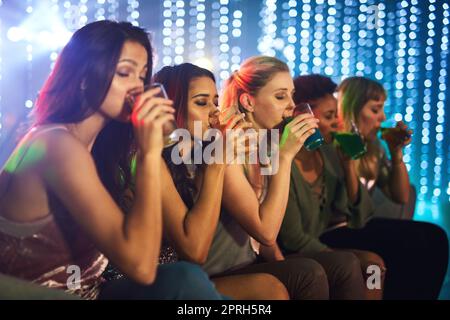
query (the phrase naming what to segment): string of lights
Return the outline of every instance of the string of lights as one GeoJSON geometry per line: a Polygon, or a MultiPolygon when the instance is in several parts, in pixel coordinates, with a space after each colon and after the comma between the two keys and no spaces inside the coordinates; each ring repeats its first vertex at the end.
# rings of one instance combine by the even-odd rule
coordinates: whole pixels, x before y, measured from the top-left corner
{"type": "Polygon", "coordinates": [[[128,0],[127,11],[127,21],[131,23],[136,26],[139,26],[139,22],[138,20],[140,16],[139,8],[140,4],[138,0],[128,0]]]}
{"type": "MultiPolygon", "coordinates": [[[[211,22],[209,35],[210,39],[210,50],[212,63],[215,67],[219,66],[220,62],[219,58],[221,53],[220,50],[220,44],[219,40],[220,34],[220,2],[217,0],[215,1],[207,1],[210,5],[211,18],[211,22]]],[[[218,84],[221,85],[222,80],[218,77],[218,84]]]]}
{"type": "Polygon", "coordinates": [[[259,25],[262,31],[261,36],[258,41],[258,50],[261,54],[271,56],[275,56],[274,43],[275,43],[277,27],[276,24],[277,17],[276,13],[277,7],[277,0],[264,0],[261,8],[260,15],[261,19],[259,25]]]}
{"type": "MultiPolygon", "coordinates": [[[[255,6],[239,0],[160,0],[152,15],[160,15],[161,28],[154,30],[163,36],[156,38],[156,51],[161,59],[157,67],[189,61],[210,69],[216,74],[219,86],[242,62],[243,58],[256,54],[277,56],[286,62],[294,75],[316,73],[328,75],[338,82],[349,76],[356,75],[368,76],[382,82],[387,92],[385,111],[388,119],[402,120],[414,131],[412,144],[404,149],[404,159],[412,181],[418,188],[419,200],[434,202],[450,199],[450,164],[449,136],[445,134],[450,129],[445,108],[448,103],[448,47],[449,1],[421,0],[386,1],[370,0],[261,0],[254,14],[255,6]]],[[[8,95],[5,69],[10,65],[9,43],[14,41],[23,54],[23,76],[21,84],[25,85],[19,104],[32,108],[42,60],[47,58],[52,69],[59,52],[70,34],[89,21],[109,19],[118,20],[122,18],[134,24],[148,28],[149,15],[148,2],[133,0],[48,0],[45,4],[36,0],[24,0],[20,7],[24,22],[9,26],[5,16],[0,16],[0,26],[6,37],[0,40],[0,136],[11,111],[4,106],[8,95]],[[42,12],[49,16],[37,23],[36,16],[42,12]]],[[[6,1],[0,0],[0,6],[5,13],[4,7],[18,9],[6,1]]]]}
{"type": "Polygon", "coordinates": [[[286,60],[287,65],[293,73],[295,72],[296,50],[295,44],[297,43],[297,31],[296,27],[297,23],[296,19],[297,15],[297,9],[296,11],[297,1],[295,0],[291,0],[288,2],[284,2],[282,5],[283,12],[282,15],[282,20],[281,37],[287,40],[287,44],[283,50],[283,54],[286,60]]]}
{"type": "MultiPolygon", "coordinates": [[[[32,40],[29,35],[26,38],[27,65],[26,68],[26,79],[27,77],[26,85],[25,94],[26,92],[25,107],[29,109],[33,108],[34,95],[31,91],[30,85],[33,79],[33,47],[32,40]]],[[[26,11],[29,16],[33,13],[33,0],[27,0],[26,11]]],[[[56,11],[58,10],[57,1],[53,9],[56,11]]]]}
{"type": "Polygon", "coordinates": [[[239,44],[241,39],[242,33],[242,22],[244,18],[242,10],[233,10],[233,19],[232,23],[233,29],[232,28],[233,45],[231,49],[231,61],[232,63],[230,69],[232,71],[238,70],[241,62],[241,51],[242,53],[241,47],[239,44]]]}
{"type": "MultiPolygon", "coordinates": [[[[379,11],[378,14],[378,28],[376,29],[377,39],[376,44],[377,42],[377,47],[375,51],[375,78],[378,80],[382,80],[384,76],[383,69],[384,55],[386,42],[385,39],[385,31],[386,19],[385,21],[386,15],[385,10],[386,8],[384,4],[380,3],[377,7],[379,11]]],[[[367,17],[363,14],[361,17],[360,21],[366,21],[367,17]]],[[[370,3],[371,7],[375,5],[375,2],[372,0],[370,3]]],[[[368,52],[371,52],[370,47],[369,48],[368,52]]]]}
{"type": "Polygon", "coordinates": [[[325,66],[325,62],[323,58],[323,52],[322,48],[323,44],[322,40],[324,36],[325,24],[326,22],[324,18],[323,12],[325,7],[323,0],[317,0],[315,4],[314,13],[314,20],[313,18],[314,27],[311,31],[314,39],[312,43],[313,44],[313,48],[312,52],[313,56],[313,61],[312,73],[322,73],[325,66]]]}
{"type": "Polygon", "coordinates": [[[384,38],[386,43],[384,47],[383,52],[379,51],[380,55],[382,52],[381,58],[377,58],[379,62],[382,63],[383,75],[379,80],[382,82],[388,94],[387,101],[385,107],[385,114],[391,114],[391,106],[393,105],[395,85],[395,71],[396,73],[395,67],[397,63],[397,58],[395,55],[395,48],[397,41],[395,28],[396,24],[395,4],[390,4],[390,9],[386,16],[387,25],[385,29],[385,34],[384,38]]]}
{"type": "MultiPolygon", "coordinates": [[[[3,31],[3,22],[1,18],[0,19],[0,142],[2,138],[2,134],[3,130],[2,131],[3,123],[2,119],[3,113],[2,115],[3,110],[2,106],[3,106],[2,98],[3,88],[2,84],[2,80],[3,74],[2,76],[3,60],[3,47],[2,36],[4,32],[3,31]]],[[[0,0],[0,11],[3,5],[3,4],[2,0],[0,0]]]]}
{"type": "MultiPolygon", "coordinates": [[[[445,109],[446,92],[447,90],[446,79],[448,67],[447,63],[448,61],[448,42],[449,20],[450,12],[448,3],[442,3],[442,34],[440,44],[440,67],[438,80],[439,86],[439,92],[437,96],[438,100],[436,106],[437,106],[435,131],[436,135],[435,147],[436,155],[434,162],[434,175],[435,177],[433,183],[434,186],[432,202],[437,203],[441,195],[441,187],[446,188],[442,184],[443,179],[441,178],[446,175],[442,170],[443,164],[445,157],[444,145],[449,145],[450,141],[447,133],[444,137],[445,109]]],[[[448,171],[446,181],[450,181],[450,171],[448,171]]],[[[447,148],[448,157],[450,160],[450,148],[447,148]]],[[[450,195],[450,182],[447,190],[447,194],[450,195]]]]}
{"type": "MultiPolygon", "coordinates": [[[[206,18],[205,12],[205,7],[203,3],[200,4],[198,0],[190,0],[189,21],[189,40],[190,44],[189,57],[190,61],[195,61],[204,55],[205,41],[204,43],[205,35],[205,30],[198,30],[198,26],[199,22],[203,22],[206,18]]],[[[200,27],[204,27],[201,24],[200,27]]]]}
{"type": "Polygon", "coordinates": [[[175,43],[175,49],[174,64],[180,64],[184,62],[184,52],[185,38],[184,40],[185,30],[184,28],[185,24],[185,15],[186,15],[184,7],[186,2],[177,0],[173,9],[175,10],[176,14],[175,27],[175,31],[172,35],[172,39],[175,43]]]}
{"type": "Polygon", "coordinates": [[[339,38],[340,34],[340,17],[341,13],[337,9],[337,3],[333,0],[329,0],[328,3],[329,3],[326,32],[327,34],[327,40],[325,45],[326,49],[326,63],[325,74],[329,76],[338,77],[338,68],[336,68],[340,59],[338,54],[336,54],[338,47],[336,44],[339,38]]]}
{"type": "MultiPolygon", "coordinates": [[[[408,57],[406,61],[407,63],[407,68],[405,68],[406,78],[406,83],[404,93],[406,97],[406,103],[403,107],[404,111],[400,109],[395,116],[395,121],[404,121],[408,127],[415,131],[416,127],[416,121],[414,118],[415,110],[413,106],[417,98],[417,89],[418,87],[416,74],[420,67],[418,59],[419,55],[417,39],[417,17],[418,11],[417,4],[417,0],[412,0],[409,11],[410,14],[409,19],[409,31],[407,39],[407,51],[408,57]]],[[[404,161],[408,171],[412,171],[411,160],[411,156],[415,151],[415,142],[407,146],[404,150],[404,161]]],[[[402,99],[398,102],[402,105],[402,99]]]]}
{"type": "Polygon", "coordinates": [[[162,30],[163,42],[163,51],[162,49],[163,57],[163,65],[171,65],[173,61],[172,38],[172,30],[173,22],[172,1],[170,0],[164,0],[162,6],[163,4],[163,26],[162,30]]]}
{"type": "Polygon", "coordinates": [[[220,0],[220,7],[219,12],[220,16],[219,21],[220,25],[219,28],[220,35],[219,36],[219,48],[220,52],[219,57],[219,72],[220,80],[223,81],[230,77],[230,72],[229,68],[230,68],[229,62],[230,56],[229,54],[230,48],[228,43],[229,39],[228,35],[229,31],[229,0],[220,0]]]}
{"type": "Polygon", "coordinates": [[[435,8],[433,0],[429,0],[428,12],[429,11],[428,17],[429,21],[427,25],[428,32],[427,33],[426,49],[425,50],[426,54],[425,75],[423,83],[424,90],[423,93],[423,107],[421,139],[422,144],[421,148],[420,177],[420,186],[419,200],[426,200],[430,185],[429,182],[429,176],[428,172],[430,157],[430,147],[431,103],[432,72],[434,59],[433,56],[433,49],[435,33],[433,20],[435,19],[435,13],[434,15],[435,8]]]}
{"type": "Polygon", "coordinates": [[[95,6],[96,11],[95,14],[95,20],[100,21],[100,20],[104,20],[106,19],[105,14],[106,14],[105,9],[105,0],[97,0],[95,6]]]}
{"type": "MultiPolygon", "coordinates": [[[[437,105],[439,110],[441,110],[442,117],[438,120],[445,120],[445,101],[448,101],[446,93],[447,86],[446,85],[446,80],[448,76],[448,53],[449,33],[450,5],[447,3],[442,3],[443,13],[443,18],[442,22],[443,24],[441,44],[441,57],[439,77],[439,81],[440,83],[439,88],[440,92],[438,96],[439,100],[437,105]]],[[[450,203],[450,148],[447,147],[447,159],[445,164],[444,161],[444,150],[442,150],[442,158],[435,158],[435,164],[444,166],[442,167],[447,167],[447,178],[442,181],[448,181],[447,189],[448,201],[450,203]]],[[[445,132],[449,132],[444,130],[444,121],[441,121],[436,128],[436,132],[442,134],[445,132]]],[[[450,140],[447,133],[444,137],[443,141],[439,141],[445,146],[450,144],[450,140]]]]}
{"type": "Polygon", "coordinates": [[[300,74],[304,74],[308,73],[309,65],[308,63],[310,59],[309,60],[310,52],[309,48],[310,40],[310,13],[311,7],[308,0],[303,2],[304,3],[301,7],[301,22],[300,27],[301,25],[300,39],[301,37],[300,44],[300,58],[301,62],[299,66],[300,74]]]}
{"type": "Polygon", "coordinates": [[[109,5],[107,14],[107,18],[110,20],[118,20],[118,14],[119,4],[118,0],[107,0],[107,1],[109,5]]]}

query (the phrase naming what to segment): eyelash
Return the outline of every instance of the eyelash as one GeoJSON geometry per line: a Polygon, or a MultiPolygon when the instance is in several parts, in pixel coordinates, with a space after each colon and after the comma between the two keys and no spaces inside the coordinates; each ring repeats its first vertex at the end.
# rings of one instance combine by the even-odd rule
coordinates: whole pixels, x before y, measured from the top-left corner
{"type": "Polygon", "coordinates": [[[120,77],[127,77],[130,75],[128,73],[118,72],[117,71],[117,75],[120,77]]]}
{"type": "MultiPolygon", "coordinates": [[[[197,104],[199,106],[203,107],[207,106],[208,103],[206,102],[200,101],[196,101],[195,104],[197,104]]],[[[213,103],[217,108],[218,106],[218,102],[214,101],[213,103]]]]}
{"type": "Polygon", "coordinates": [[[199,101],[194,102],[199,106],[202,106],[203,107],[207,105],[207,102],[199,101]]]}
{"type": "MultiPolygon", "coordinates": [[[[123,77],[124,78],[129,76],[131,74],[122,72],[117,72],[117,74],[119,77],[123,77]]],[[[139,77],[140,80],[144,82],[146,79],[146,77],[139,77]]]]}

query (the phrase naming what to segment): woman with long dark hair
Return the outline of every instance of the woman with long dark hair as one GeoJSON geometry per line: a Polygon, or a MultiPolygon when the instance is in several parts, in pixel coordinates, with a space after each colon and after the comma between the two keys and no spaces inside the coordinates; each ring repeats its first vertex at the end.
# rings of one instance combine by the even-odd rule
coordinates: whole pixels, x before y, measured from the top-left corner
{"type": "MultiPolygon", "coordinates": [[[[227,159],[238,155],[233,151],[227,154],[226,141],[231,138],[228,129],[239,130],[248,128],[251,124],[241,121],[242,117],[235,115],[223,127],[215,126],[218,112],[218,97],[214,75],[210,71],[189,63],[173,66],[167,66],[155,74],[153,80],[164,85],[170,99],[174,100],[175,116],[178,128],[187,130],[190,137],[187,141],[182,141],[177,145],[165,149],[163,153],[165,164],[162,168],[163,203],[164,239],[162,262],[168,263],[180,259],[203,265],[208,257],[220,216],[224,176],[227,166],[227,159]],[[214,158],[208,165],[203,157],[204,152],[209,142],[202,140],[210,128],[217,128],[222,136],[217,138],[223,142],[223,158],[214,158]],[[175,153],[182,152],[185,161],[179,163],[173,158],[175,153]],[[195,159],[195,153],[200,154],[202,163],[185,163],[195,159]]],[[[219,277],[213,280],[219,292],[236,299],[289,299],[286,289],[277,278],[262,271],[257,273],[219,277]]],[[[212,154],[216,157],[220,154],[212,154]]]]}
{"type": "Polygon", "coordinates": [[[40,93],[35,113],[36,121],[32,129],[27,133],[9,159],[0,174],[0,272],[47,286],[78,294],[84,298],[191,299],[220,299],[221,297],[198,266],[186,263],[158,267],[162,229],[161,188],[161,153],[163,145],[162,126],[173,117],[172,101],[154,97],[159,92],[152,90],[141,94],[134,105],[125,103],[128,97],[142,92],[144,84],[149,82],[153,67],[152,48],[145,30],[127,23],[99,21],[87,25],[76,32],[60,54],[55,67],[40,93]],[[123,192],[131,187],[130,158],[132,154],[137,154],[136,163],[135,196],[133,204],[127,215],[122,214],[123,192]],[[127,277],[105,284],[101,275],[110,259],[127,277]]]}

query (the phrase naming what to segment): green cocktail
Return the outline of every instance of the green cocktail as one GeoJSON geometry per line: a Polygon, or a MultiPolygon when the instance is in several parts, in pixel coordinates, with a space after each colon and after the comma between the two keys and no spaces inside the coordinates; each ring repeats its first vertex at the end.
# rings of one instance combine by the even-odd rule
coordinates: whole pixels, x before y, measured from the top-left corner
{"type": "Polygon", "coordinates": [[[356,133],[346,132],[335,132],[332,134],[335,140],[338,144],[343,152],[353,160],[357,159],[363,156],[367,151],[367,149],[360,135],[356,133]]]}

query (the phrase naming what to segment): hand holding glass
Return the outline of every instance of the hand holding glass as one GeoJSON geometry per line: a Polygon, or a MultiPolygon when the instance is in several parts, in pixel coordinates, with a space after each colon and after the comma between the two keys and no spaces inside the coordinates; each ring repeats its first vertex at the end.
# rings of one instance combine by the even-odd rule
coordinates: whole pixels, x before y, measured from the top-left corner
{"type": "Polygon", "coordinates": [[[350,121],[352,127],[351,132],[334,132],[333,136],[335,140],[340,147],[344,154],[345,154],[354,160],[361,158],[367,151],[366,146],[361,136],[357,127],[353,121],[350,121]]]}
{"type": "MultiPolygon", "coordinates": [[[[171,120],[164,123],[163,127],[164,147],[168,147],[178,142],[177,135],[176,131],[177,127],[175,120],[171,120]]],[[[163,85],[157,82],[144,86],[144,92],[155,88],[159,88],[161,90],[153,96],[155,97],[163,98],[168,100],[168,96],[163,85]]],[[[137,92],[139,93],[128,95],[126,102],[132,110],[132,108],[138,96],[142,94],[142,92],[137,92]]]]}
{"type": "Polygon", "coordinates": [[[402,127],[398,125],[396,121],[392,119],[388,120],[383,123],[383,127],[380,128],[381,138],[386,141],[390,141],[397,142],[397,143],[406,141],[411,138],[411,135],[412,131],[402,127]]]}
{"type": "MultiPolygon", "coordinates": [[[[316,128],[313,134],[306,139],[304,143],[306,150],[311,151],[316,149],[321,146],[324,142],[324,140],[318,128],[316,128]]],[[[304,113],[310,114],[314,116],[314,114],[311,109],[310,105],[307,103],[300,103],[295,106],[293,117],[292,116],[291,120],[295,117],[301,114],[306,114],[304,113]]]]}

